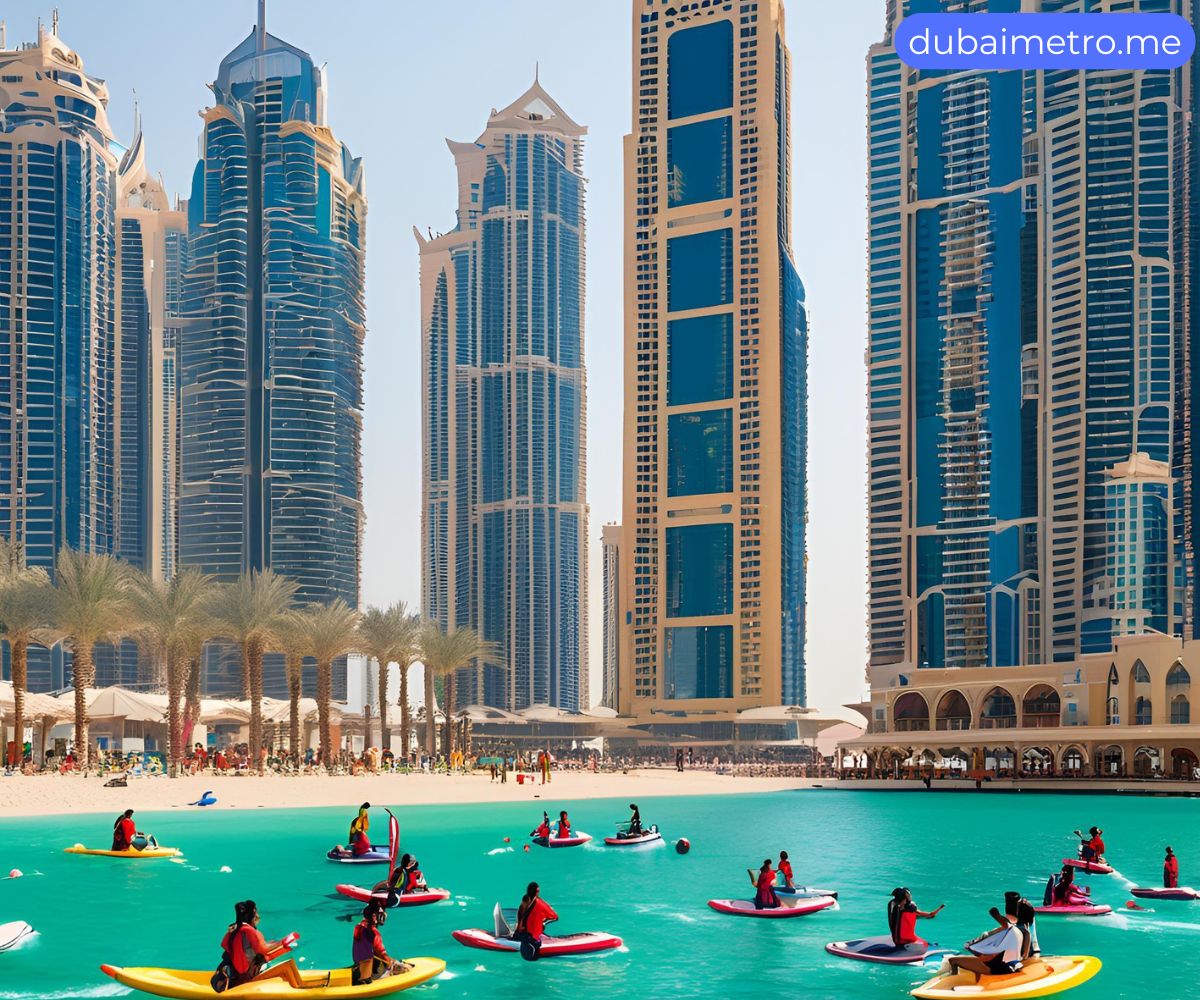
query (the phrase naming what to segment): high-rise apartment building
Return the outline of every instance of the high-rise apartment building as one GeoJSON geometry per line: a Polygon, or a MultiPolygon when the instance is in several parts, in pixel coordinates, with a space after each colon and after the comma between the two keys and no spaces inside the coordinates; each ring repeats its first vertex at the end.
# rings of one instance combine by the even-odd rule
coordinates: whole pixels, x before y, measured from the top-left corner
{"type": "Polygon", "coordinates": [[[449,233],[427,238],[414,228],[420,249],[424,439],[422,535],[423,614],[447,627],[475,627],[497,650],[495,659],[461,672],[458,689],[462,701],[518,709],[541,703],[569,710],[588,707],[586,648],[587,531],[583,338],[584,286],[584,184],[582,160],[584,132],[537,82],[516,101],[492,114],[476,142],[448,142],[458,173],[457,226],[449,233]]]}
{"type": "MultiPolygon", "coordinates": [[[[115,215],[118,154],[107,117],[108,92],[103,82],[86,74],[80,56],[53,32],[39,26],[37,42],[0,50],[0,535],[23,542],[28,562],[52,569],[57,551],[64,545],[88,551],[111,552],[114,543],[115,433],[114,297],[116,268],[115,215]]],[[[59,687],[64,681],[61,656],[31,653],[29,686],[33,691],[59,687]]]]}
{"type": "Polygon", "coordinates": [[[619,705],[622,714],[705,712],[713,722],[732,722],[738,709],[805,704],[804,626],[805,586],[807,327],[803,288],[793,262],[790,199],[790,65],[781,0],[712,0],[683,6],[667,0],[633,0],[633,131],[625,140],[625,440],[619,705]]]}
{"type": "MultiPolygon", "coordinates": [[[[308,54],[269,34],[261,24],[223,60],[212,88],[216,103],[204,111],[201,150],[188,205],[189,237],[183,332],[180,341],[180,490],[178,504],[179,565],[193,565],[228,581],[244,571],[269,568],[298,582],[300,602],[326,602],[339,597],[358,605],[363,517],[361,464],[362,376],[366,205],[363,166],[335,136],[327,121],[324,73],[308,54]]],[[[209,692],[240,691],[240,682],[228,659],[212,656],[205,671],[209,692]]],[[[265,670],[266,692],[285,694],[282,658],[271,658],[265,670]]],[[[339,672],[334,691],[344,695],[344,672],[339,672]]]]}
{"type": "Polygon", "coordinates": [[[928,73],[901,66],[890,39],[900,18],[914,13],[1116,10],[1192,14],[1186,0],[1133,0],[1114,4],[1059,0],[906,0],[888,5],[886,37],[868,55],[869,245],[869,634],[873,684],[884,687],[910,668],[1000,666],[1063,662],[1110,649],[1117,638],[1150,630],[1191,637],[1194,627],[1192,398],[1194,394],[1189,213],[1195,156],[1187,135],[1197,112],[1190,71],[1066,70],[928,73]]]}
{"type": "Polygon", "coordinates": [[[621,557],[622,529],[619,524],[605,524],[602,530],[602,570],[603,592],[602,653],[602,688],[600,704],[604,707],[617,710],[619,702],[621,631],[620,623],[623,615],[620,598],[621,590],[621,557]]]}

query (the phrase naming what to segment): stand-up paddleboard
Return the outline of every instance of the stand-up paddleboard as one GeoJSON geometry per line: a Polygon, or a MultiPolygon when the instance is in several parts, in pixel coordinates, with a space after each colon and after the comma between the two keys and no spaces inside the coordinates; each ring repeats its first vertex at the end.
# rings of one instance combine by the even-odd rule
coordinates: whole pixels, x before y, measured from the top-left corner
{"type": "Polygon", "coordinates": [[[1074,988],[1089,980],[1099,972],[1102,964],[1099,959],[1089,956],[1064,956],[1060,957],[1046,957],[1026,961],[1018,972],[1005,975],[985,975],[978,977],[971,972],[952,973],[946,962],[935,978],[911,991],[911,995],[919,1000],[960,1000],[964,997],[983,997],[1013,1000],[1050,996],[1074,988]]]}
{"type": "Polygon", "coordinates": [[[414,906],[429,904],[449,899],[451,895],[450,891],[440,888],[430,888],[403,894],[392,894],[386,889],[370,889],[348,884],[340,884],[336,886],[337,892],[353,900],[366,903],[375,900],[392,907],[414,906]],[[394,901],[389,904],[389,896],[394,896],[394,901]]]}
{"type": "Polygon", "coordinates": [[[794,898],[780,897],[780,907],[757,909],[753,900],[739,899],[709,899],[707,906],[720,913],[741,916],[767,918],[783,918],[796,917],[816,912],[835,905],[836,899],[830,896],[808,898],[794,898]]]}
{"type": "Polygon", "coordinates": [[[1074,868],[1079,869],[1091,874],[1112,874],[1115,869],[1103,861],[1097,862],[1086,861],[1080,858],[1063,858],[1063,864],[1074,868]]]}
{"type": "Polygon", "coordinates": [[[1171,888],[1159,887],[1137,887],[1129,890],[1134,897],[1160,900],[1179,901],[1194,901],[1200,898],[1200,892],[1189,887],[1175,887],[1171,888]]]}
{"type": "Polygon", "coordinates": [[[361,864],[372,864],[387,863],[389,867],[389,876],[394,867],[399,844],[399,825],[395,816],[387,809],[389,817],[389,842],[387,847],[372,846],[371,850],[356,856],[350,846],[335,845],[326,855],[329,860],[342,863],[361,864]]]}
{"type": "MultiPolygon", "coordinates": [[[[497,903],[493,909],[494,929],[490,931],[477,928],[453,931],[452,935],[456,941],[465,946],[484,950],[506,952],[521,952],[521,941],[515,936],[516,910],[507,910],[497,903]]],[[[544,935],[538,954],[538,958],[586,954],[614,949],[622,946],[622,938],[603,932],[584,932],[560,936],[544,935]]]]}
{"type": "Polygon", "coordinates": [[[142,850],[131,848],[119,851],[86,848],[81,843],[65,849],[65,853],[93,856],[127,859],[158,859],[179,857],[183,853],[178,849],[159,846],[146,848],[142,850]]]}
{"type": "Polygon", "coordinates": [[[6,951],[16,947],[28,938],[33,935],[34,931],[30,925],[22,921],[8,922],[0,925],[0,952],[6,951]]]}
{"type": "Polygon", "coordinates": [[[1084,904],[1067,905],[1053,904],[1034,907],[1034,912],[1040,916],[1076,916],[1093,917],[1111,914],[1113,908],[1106,904],[1099,904],[1088,903],[1084,904]]]}
{"type": "Polygon", "coordinates": [[[953,953],[951,949],[940,948],[923,940],[900,946],[895,945],[890,935],[883,935],[849,941],[831,942],[824,947],[827,952],[838,957],[884,964],[916,964],[953,953]]]}
{"type": "Polygon", "coordinates": [[[834,899],[838,899],[838,891],[806,886],[796,886],[790,889],[780,884],[773,887],[777,895],[795,898],[807,898],[830,897],[834,899]]]}

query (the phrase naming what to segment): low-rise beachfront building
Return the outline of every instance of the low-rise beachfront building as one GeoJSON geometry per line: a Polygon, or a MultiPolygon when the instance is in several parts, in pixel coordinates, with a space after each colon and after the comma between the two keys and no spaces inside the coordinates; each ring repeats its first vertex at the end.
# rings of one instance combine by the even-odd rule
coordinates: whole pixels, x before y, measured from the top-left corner
{"type": "Polygon", "coordinates": [[[1159,634],[1143,634],[1115,639],[1113,651],[1086,655],[1068,664],[914,670],[897,674],[890,686],[874,689],[867,710],[869,725],[865,734],[839,744],[845,774],[863,777],[918,777],[963,771],[974,777],[1168,777],[1191,780],[1200,772],[1200,722],[1192,718],[1190,707],[1200,688],[1193,689],[1193,676],[1200,685],[1200,642],[1159,634]]]}

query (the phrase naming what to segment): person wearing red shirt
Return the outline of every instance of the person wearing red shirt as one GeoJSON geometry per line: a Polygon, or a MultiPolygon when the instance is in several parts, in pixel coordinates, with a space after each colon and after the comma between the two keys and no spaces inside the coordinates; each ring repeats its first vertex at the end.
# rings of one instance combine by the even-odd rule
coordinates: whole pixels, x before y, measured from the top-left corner
{"type": "Polygon", "coordinates": [[[235,922],[229,926],[221,942],[223,957],[218,976],[225,974],[228,978],[226,989],[245,984],[257,979],[282,978],[293,988],[302,989],[314,985],[311,981],[306,984],[292,959],[264,971],[267,964],[285,953],[293,946],[299,935],[291,934],[278,941],[267,941],[258,928],[260,917],[254,900],[246,900],[235,904],[235,922]]]}
{"type": "Polygon", "coordinates": [[[888,904],[888,918],[889,928],[894,945],[899,949],[911,944],[923,944],[927,943],[916,934],[915,927],[917,918],[932,919],[944,908],[944,904],[929,912],[920,911],[915,904],[910,891],[906,888],[895,888],[888,904]]]}
{"type": "Polygon", "coordinates": [[[136,825],[132,818],[134,810],[128,809],[114,821],[112,851],[126,851],[130,849],[137,834],[136,825]]]}
{"type": "Polygon", "coordinates": [[[568,839],[572,837],[571,824],[567,812],[561,810],[555,839],[568,839]]]}
{"type": "Polygon", "coordinates": [[[536,960],[543,939],[546,924],[558,920],[558,915],[550,905],[540,897],[540,886],[535,881],[527,885],[527,890],[518,909],[517,919],[516,936],[521,942],[521,954],[528,960],[536,960]]]}
{"type": "Polygon", "coordinates": [[[1104,858],[1105,845],[1101,836],[1103,831],[1094,826],[1089,829],[1090,838],[1085,840],[1079,830],[1074,831],[1081,840],[1080,854],[1082,859],[1089,862],[1102,862],[1104,858]]]}
{"type": "Polygon", "coordinates": [[[790,863],[789,856],[786,851],[781,851],[777,869],[779,875],[783,877],[785,887],[791,890],[795,889],[793,878],[793,869],[790,863]]]}
{"type": "Polygon", "coordinates": [[[1171,847],[1167,845],[1163,868],[1163,883],[1165,888],[1178,888],[1179,869],[1177,857],[1171,847]]]}
{"type": "Polygon", "coordinates": [[[776,874],[772,867],[772,861],[768,857],[763,863],[756,878],[752,870],[747,869],[751,884],[755,886],[756,892],[754,903],[756,909],[773,909],[781,905],[774,888],[776,878],[776,874]]]}

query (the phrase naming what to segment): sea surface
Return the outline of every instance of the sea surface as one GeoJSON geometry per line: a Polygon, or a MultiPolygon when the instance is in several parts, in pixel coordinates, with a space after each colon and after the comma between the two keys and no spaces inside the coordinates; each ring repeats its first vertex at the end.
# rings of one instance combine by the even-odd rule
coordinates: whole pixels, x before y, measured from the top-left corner
{"type": "MultiPolygon", "coordinates": [[[[524,804],[402,807],[404,780],[397,778],[395,810],[401,822],[402,849],[417,854],[429,883],[454,892],[448,903],[390,911],[383,935],[392,956],[438,955],[448,963],[444,976],[409,993],[419,998],[678,998],[725,997],[901,998],[933,971],[835,959],[823,951],[824,943],[886,932],[885,904],[893,886],[908,885],[923,910],[946,903],[943,914],[918,926],[927,939],[954,948],[992,926],[986,911],[1013,888],[1039,902],[1046,878],[1073,849],[1070,830],[1100,824],[1117,874],[1080,878],[1118,912],[1103,918],[1039,918],[1039,936],[1045,954],[1093,954],[1105,963],[1095,980],[1071,992],[1076,999],[1194,996],[1200,972],[1200,903],[1146,902],[1150,913],[1126,910],[1131,885],[1160,885],[1162,849],[1170,843],[1181,858],[1181,884],[1200,884],[1200,800],[1114,796],[813,790],[767,794],[646,799],[639,802],[645,824],[657,823],[672,844],[636,850],[605,848],[599,839],[629,815],[622,801],[557,802],[551,785],[541,792],[547,809],[569,808],[575,826],[598,840],[580,849],[522,849],[541,812],[524,804]],[[604,930],[624,937],[624,949],[601,955],[525,962],[518,956],[467,949],[450,938],[453,928],[491,927],[494,902],[515,906],[532,879],[562,918],[550,931],[604,930]],[[799,882],[840,890],[838,908],[789,920],[759,920],[720,915],[705,907],[709,897],[751,897],[747,869],[789,850],[799,882]],[[680,856],[672,847],[680,836],[691,840],[691,852],[680,856]]],[[[213,969],[236,899],[254,898],[263,916],[261,928],[271,939],[298,930],[303,968],[349,965],[352,927],[361,906],[331,895],[337,882],[368,882],[386,876],[386,866],[341,865],[325,860],[325,851],[345,835],[352,809],[222,811],[221,807],[138,814],[139,827],[186,851],[183,861],[121,861],[62,853],[72,843],[106,847],[120,800],[114,797],[113,814],[0,820],[0,876],[16,866],[27,876],[0,882],[0,923],[22,918],[39,932],[19,948],[0,955],[0,1000],[131,995],[97,970],[100,963],[213,969]]],[[[372,839],[386,839],[386,813],[372,810],[372,839]]]]}

